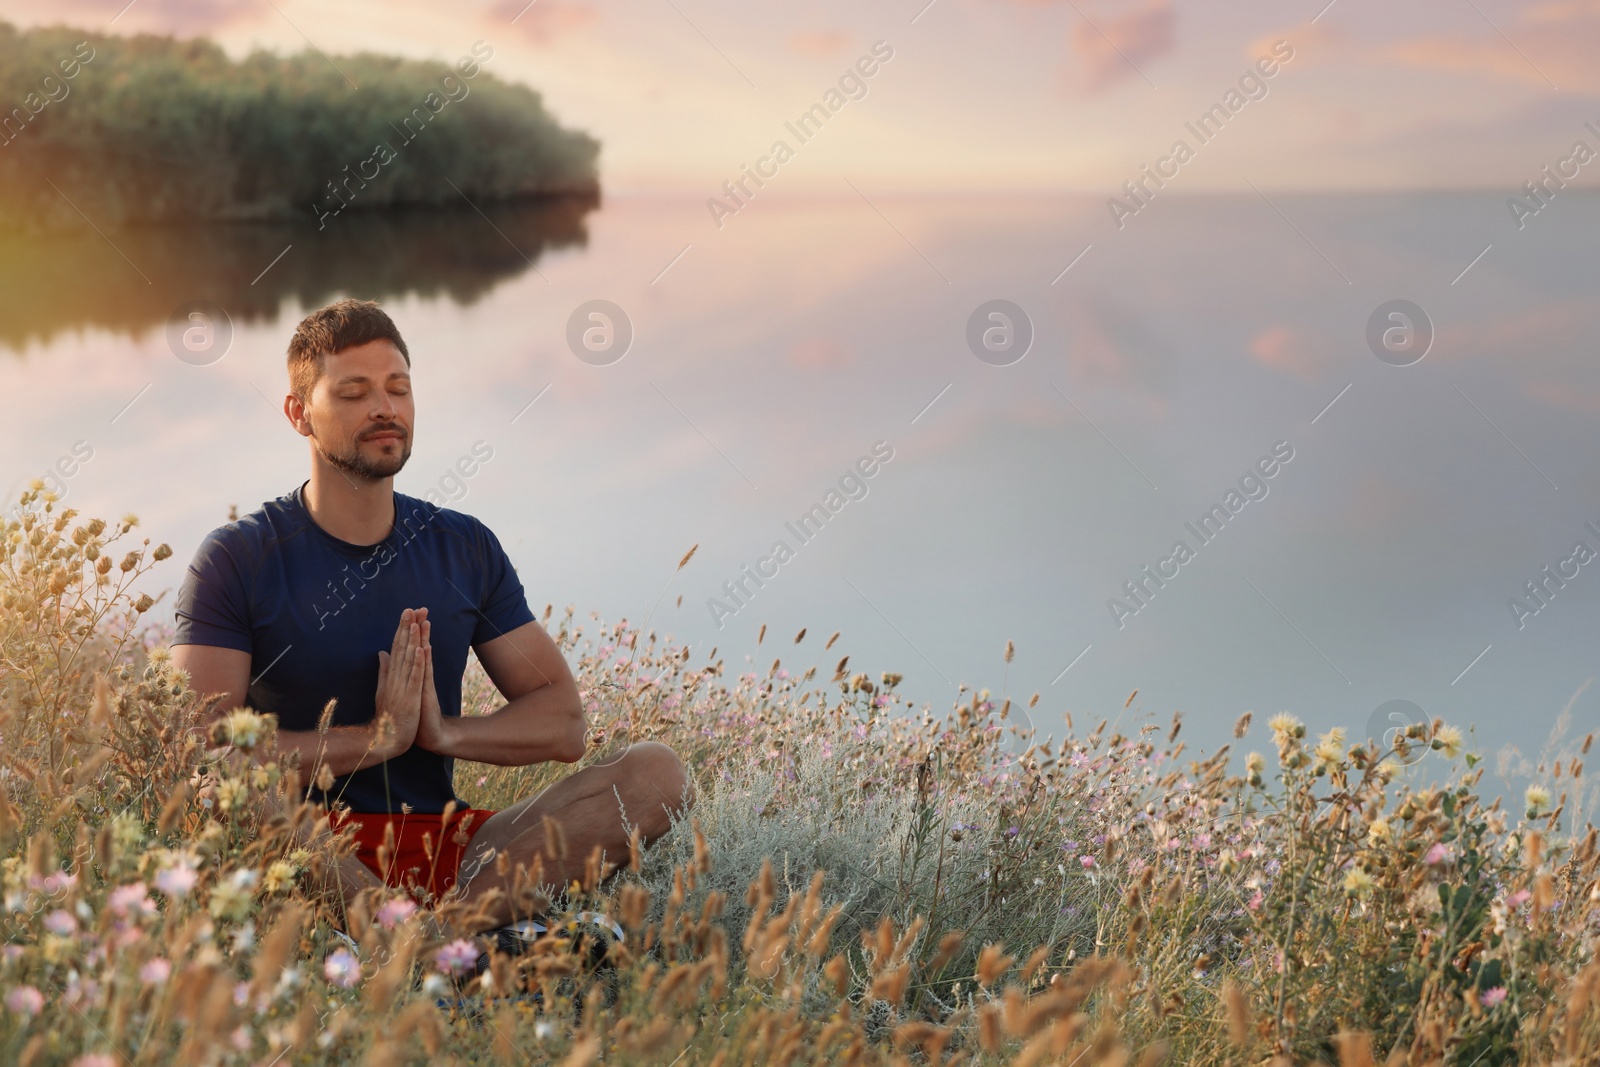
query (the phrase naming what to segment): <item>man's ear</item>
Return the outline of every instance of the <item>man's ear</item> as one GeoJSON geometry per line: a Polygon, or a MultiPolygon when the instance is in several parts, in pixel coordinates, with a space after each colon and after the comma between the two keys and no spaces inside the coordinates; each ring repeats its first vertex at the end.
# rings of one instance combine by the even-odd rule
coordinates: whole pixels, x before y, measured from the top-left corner
{"type": "Polygon", "coordinates": [[[291,392],[285,396],[283,411],[291,424],[302,436],[311,436],[311,426],[306,416],[306,405],[302,399],[291,392]]]}

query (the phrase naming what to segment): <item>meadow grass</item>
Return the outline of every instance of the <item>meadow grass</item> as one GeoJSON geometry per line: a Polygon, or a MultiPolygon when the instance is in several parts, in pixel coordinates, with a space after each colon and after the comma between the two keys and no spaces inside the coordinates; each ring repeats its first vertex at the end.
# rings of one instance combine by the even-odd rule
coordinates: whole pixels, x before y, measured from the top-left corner
{"type": "MultiPolygon", "coordinates": [[[[28,1065],[405,1063],[864,1064],[1588,1064],[1600,1063],[1600,843],[1566,808],[1590,740],[1514,811],[1479,796],[1483,764],[1447,723],[1419,724],[1385,750],[1335,731],[1314,740],[1290,714],[1234,729],[1262,750],[1185,761],[1179,723],[1048,739],[1012,732],[1013,705],[979,690],[940,716],[903,698],[896,674],[789,672],[781,662],[734,676],[647,631],[545,611],[544,622],[572,660],[592,726],[590,761],[616,758],[633,740],[662,739],[687,758],[699,798],[686,820],[652,847],[590,861],[617,869],[603,889],[564,902],[608,911],[626,927],[613,987],[592,978],[566,939],[550,939],[520,962],[501,956],[466,988],[480,1015],[448,1006],[467,947],[426,938],[422,914],[398,891],[365,895],[345,911],[325,891],[331,863],[350,841],[296,838],[311,812],[294,801],[308,769],[277,762],[271,718],[245,709],[216,721],[175,668],[135,584],[176,580],[156,565],[171,551],[136,539],[137,519],[83,521],[34,487],[0,530],[0,1062],[28,1065]],[[1451,763],[1448,780],[1411,787],[1398,769],[1422,748],[1451,763]],[[337,923],[359,943],[353,953],[332,932],[337,923]]],[[[457,763],[458,794],[475,807],[501,808],[571,771],[565,764],[515,768],[457,763]]],[[[464,690],[463,713],[487,712],[499,699],[474,661],[464,690]]],[[[783,653],[805,655],[803,630],[783,653]]]]}

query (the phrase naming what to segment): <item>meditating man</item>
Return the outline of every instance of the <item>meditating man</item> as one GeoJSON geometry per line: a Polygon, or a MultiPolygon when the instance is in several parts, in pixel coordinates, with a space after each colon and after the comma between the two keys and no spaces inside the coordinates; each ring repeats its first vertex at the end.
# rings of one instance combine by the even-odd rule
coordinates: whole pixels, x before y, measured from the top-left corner
{"type": "Polygon", "coordinates": [[[200,693],[223,693],[216,714],[244,705],[277,716],[279,754],[298,753],[307,798],[328,808],[332,828],[355,822],[359,851],[344,858],[337,876],[346,901],[366,886],[406,886],[423,901],[444,895],[489,907],[490,921],[475,930],[451,930],[433,919],[436,936],[503,932],[514,919],[512,894],[519,869],[541,871],[541,882],[560,887],[582,879],[594,845],[617,867],[627,861],[631,826],[648,842],[666,832],[691,798],[683,764],[667,745],[642,741],[498,812],[459,804],[445,826],[455,759],[510,766],[579,761],[586,751],[585,722],[576,683],[560,651],[526,603],[523,587],[494,533],[473,517],[394,491],[393,480],[411,455],[415,410],[408,350],[391,318],[373,302],[342,300],[307,315],[289,343],[285,415],[310,446],[310,477],[301,486],[205,537],[178,593],[173,659],[200,693]],[[486,715],[460,715],[462,680],[470,647],[507,703],[486,715]],[[380,869],[378,850],[391,823],[397,848],[387,868],[380,869]],[[560,842],[547,841],[546,816],[554,822],[560,842]],[[331,726],[318,729],[331,702],[331,726]]]}

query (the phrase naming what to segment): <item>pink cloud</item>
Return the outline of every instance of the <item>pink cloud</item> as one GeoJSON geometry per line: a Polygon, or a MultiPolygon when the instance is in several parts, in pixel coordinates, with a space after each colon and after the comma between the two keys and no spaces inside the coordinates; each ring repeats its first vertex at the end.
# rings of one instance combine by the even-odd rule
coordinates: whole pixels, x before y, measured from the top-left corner
{"type": "Polygon", "coordinates": [[[239,22],[259,21],[263,7],[245,0],[141,0],[129,7],[127,0],[61,0],[51,7],[51,21],[76,23],[92,29],[124,33],[144,32],[186,37],[205,35],[239,22]]]}
{"type": "Polygon", "coordinates": [[[1591,300],[1569,299],[1543,303],[1518,312],[1501,315],[1486,321],[1478,320],[1439,326],[1429,358],[1461,356],[1501,360],[1514,353],[1532,351],[1557,352],[1574,348],[1574,338],[1589,336],[1594,332],[1597,315],[1591,300]]]}
{"type": "Polygon", "coordinates": [[[1084,94],[1095,94],[1120,81],[1139,77],[1145,63],[1173,51],[1175,44],[1175,11],[1166,0],[1156,1],[1138,10],[1115,15],[1086,15],[1072,27],[1070,42],[1072,50],[1081,64],[1079,85],[1084,94]]]}
{"type": "Polygon", "coordinates": [[[549,46],[574,31],[583,29],[600,21],[601,15],[599,11],[587,4],[555,0],[535,0],[530,4],[525,0],[502,0],[490,13],[491,18],[511,21],[511,29],[536,46],[549,46]]]}
{"type": "Polygon", "coordinates": [[[1493,79],[1548,87],[1552,82],[1562,90],[1600,90],[1600,66],[1593,61],[1594,44],[1600,37],[1600,5],[1590,0],[1564,0],[1527,8],[1513,24],[1504,26],[1505,38],[1487,27],[1472,36],[1427,36],[1396,42],[1377,51],[1379,56],[1411,67],[1476,74],[1493,79]]]}
{"type": "Polygon", "coordinates": [[[829,338],[814,337],[801,340],[791,347],[788,354],[789,361],[806,369],[825,370],[850,366],[854,361],[854,355],[839,342],[829,338]]]}
{"type": "Polygon", "coordinates": [[[847,46],[851,36],[843,31],[833,30],[792,33],[788,40],[788,46],[794,52],[811,58],[826,59],[838,53],[847,46]]]}
{"type": "Polygon", "coordinates": [[[1569,382],[1531,382],[1525,386],[1524,391],[1527,396],[1547,406],[1589,414],[1600,414],[1600,390],[1589,390],[1576,388],[1569,382]]]}
{"type": "Polygon", "coordinates": [[[1313,346],[1301,332],[1287,326],[1274,326],[1256,335],[1250,342],[1249,350],[1255,360],[1266,367],[1289,374],[1309,382],[1319,380],[1321,361],[1313,346]]]}

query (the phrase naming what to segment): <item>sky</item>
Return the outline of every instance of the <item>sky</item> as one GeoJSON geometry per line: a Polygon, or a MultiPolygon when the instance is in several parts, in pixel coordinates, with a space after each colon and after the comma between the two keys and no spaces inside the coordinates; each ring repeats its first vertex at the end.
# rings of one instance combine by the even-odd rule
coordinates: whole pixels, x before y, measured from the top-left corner
{"type": "MultiPolygon", "coordinates": [[[[471,298],[437,293],[460,263],[407,258],[381,296],[418,353],[429,430],[399,490],[420,495],[479,432],[502,452],[463,505],[505,536],[533,601],[639,619],[691,544],[701,546],[658,616],[688,644],[766,661],[759,634],[834,630],[858,667],[906,671],[907,687],[942,710],[956,684],[1045,693],[1039,726],[1098,713],[1186,713],[1197,746],[1223,741],[1239,711],[1295,710],[1315,726],[1364,729],[1375,709],[1402,698],[1530,754],[1567,721],[1595,721],[1592,635],[1600,621],[1600,586],[1579,583],[1523,627],[1506,600],[1600,519],[1600,478],[1590,460],[1600,381],[1595,361],[1593,162],[1524,227],[1504,207],[1581,140],[1600,147],[1600,3],[1431,0],[1386,9],[1368,0],[1208,4],[1098,0],[942,0],[755,10],[720,0],[401,2],[61,0],[47,11],[0,0],[0,19],[212,37],[232,54],[316,47],[331,64],[360,49],[452,63],[482,40],[495,50],[485,70],[536,88],[559,121],[600,138],[604,204],[582,244],[510,259],[488,218],[462,214],[483,263],[512,262],[469,279],[471,298]],[[727,629],[707,617],[708,600],[881,436],[898,456],[862,502],[727,629]],[[1280,439],[1300,453],[1271,496],[1125,628],[1106,612],[1109,600],[1280,439]],[[597,296],[620,304],[638,329],[633,353],[616,365],[590,366],[564,344],[570,315],[597,296]],[[1002,296],[1034,317],[1034,354],[1003,368],[981,360],[966,332],[976,308],[1002,296]],[[1383,360],[1366,331],[1391,300],[1417,301],[1438,328],[1431,354],[1413,367],[1383,360]],[[794,152],[725,226],[706,207],[781,138],[794,152]],[[804,143],[788,128],[877,47],[865,86],[804,143]],[[1152,200],[1118,224],[1106,207],[1149,168],[1168,167],[1179,138],[1191,149],[1152,200]],[[1237,90],[1226,127],[1202,139],[1192,127],[1237,90]]],[[[7,395],[50,397],[0,427],[1,485],[44,469],[81,437],[97,450],[71,490],[86,514],[136,513],[185,560],[233,502],[244,510],[299,483],[305,446],[278,413],[286,332],[339,272],[342,229],[279,251],[277,231],[246,229],[223,259],[196,234],[193,261],[223,265],[152,282],[134,264],[186,261],[183,233],[94,235],[30,272],[81,281],[29,309],[36,334],[0,365],[7,395]],[[178,359],[158,323],[199,296],[237,311],[234,349],[213,366],[178,359]]]]}
{"type": "Polygon", "coordinates": [[[329,57],[370,50],[450,63],[481,39],[495,50],[487,70],[538,89],[557,118],[602,139],[601,184],[611,192],[665,190],[713,195],[785,138],[797,152],[777,178],[790,192],[838,192],[847,179],[863,191],[1033,189],[1113,194],[1187,135],[1184,126],[1221,100],[1275,45],[1288,56],[1175,180],[1186,190],[1375,189],[1518,188],[1566,153],[1589,119],[1600,120],[1599,0],[1428,0],[1399,6],[1362,0],[1202,3],[1149,0],[899,0],[864,5],[837,0],[760,8],[730,0],[464,0],[448,4],[398,0],[132,0],[61,0],[48,6],[4,0],[0,17],[24,26],[56,21],[114,32],[210,36],[236,57],[258,47],[283,52],[313,47],[329,57]],[[784,127],[824,97],[876,43],[891,53],[812,141],[798,145],[784,127]]]}

